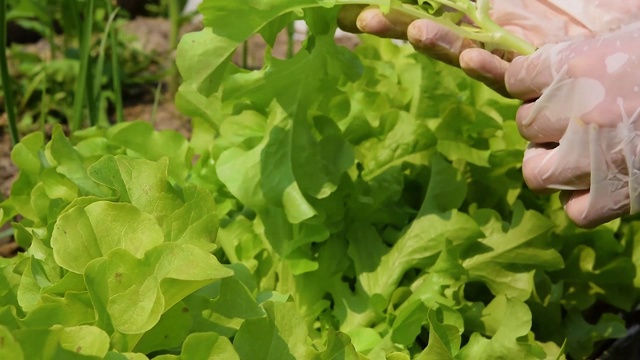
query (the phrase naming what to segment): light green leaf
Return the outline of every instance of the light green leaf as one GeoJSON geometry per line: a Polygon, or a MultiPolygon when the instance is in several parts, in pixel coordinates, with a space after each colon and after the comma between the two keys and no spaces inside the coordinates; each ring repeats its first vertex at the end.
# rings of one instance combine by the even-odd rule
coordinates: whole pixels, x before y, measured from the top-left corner
{"type": "Polygon", "coordinates": [[[420,334],[422,326],[426,319],[429,312],[429,310],[419,299],[403,307],[396,313],[396,318],[391,328],[391,340],[395,343],[408,346],[414,343],[418,335],[420,334]]]}
{"type": "Polygon", "coordinates": [[[345,333],[329,330],[327,337],[328,337],[326,349],[319,354],[318,360],[359,360],[359,357],[353,346],[349,337],[345,333]]]}
{"type": "Polygon", "coordinates": [[[181,182],[186,178],[190,164],[188,141],[183,136],[176,132],[172,131],[154,131],[153,126],[147,122],[140,121],[136,122],[128,122],[116,125],[107,131],[107,138],[113,143],[121,146],[127,149],[129,153],[155,162],[159,161],[164,158],[168,158],[168,172],[171,178],[175,181],[181,182]]]}
{"type": "Polygon", "coordinates": [[[416,360],[440,359],[445,360],[453,360],[459,351],[461,343],[461,334],[459,329],[453,325],[445,324],[439,321],[435,310],[430,310],[428,314],[429,324],[429,341],[427,347],[419,356],[416,360]]]}
{"type": "Polygon", "coordinates": [[[123,249],[138,257],[142,257],[146,251],[163,242],[163,236],[162,231],[154,217],[142,212],[132,205],[124,203],[115,203],[104,201],[98,201],[84,207],[69,205],[73,208],[61,216],[56,224],[52,235],[51,244],[56,262],[66,269],[80,274],[84,272],[84,268],[90,261],[104,256],[114,249],[123,249]]]}
{"type": "Polygon", "coordinates": [[[87,292],[74,292],[68,291],[63,298],[44,295],[41,298],[41,303],[26,315],[26,316],[21,322],[24,328],[31,328],[50,327],[54,325],[75,326],[92,323],[96,320],[96,316],[92,300],[87,292]]]}
{"type": "Polygon", "coordinates": [[[240,359],[229,339],[218,335],[214,333],[195,333],[188,336],[183,345],[180,360],[203,360],[207,359],[214,360],[240,360],[240,359]]]}
{"type": "Polygon", "coordinates": [[[548,234],[552,227],[550,221],[534,211],[526,211],[522,205],[516,205],[510,229],[505,233],[499,231],[489,234],[486,238],[481,240],[481,244],[486,246],[488,250],[464,260],[463,265],[468,272],[471,280],[483,281],[495,295],[503,294],[525,300],[529,297],[533,288],[533,269],[559,270],[563,265],[563,261],[559,253],[548,246],[549,242],[548,234]]]}
{"type": "Polygon", "coordinates": [[[245,320],[234,338],[233,344],[241,360],[293,360],[305,357],[308,351],[306,345],[307,331],[297,312],[293,303],[274,303],[270,302],[263,305],[268,315],[262,318],[245,320]],[[255,334],[261,334],[257,338],[255,334]]]}
{"type": "Polygon", "coordinates": [[[437,148],[439,152],[452,161],[463,160],[476,165],[488,167],[490,166],[489,161],[490,151],[486,150],[480,150],[473,148],[462,142],[443,140],[439,139],[438,142],[437,148]]]}
{"type": "Polygon", "coordinates": [[[85,326],[80,326],[63,328],[60,337],[60,344],[62,348],[81,354],[101,358],[105,357],[109,348],[109,336],[101,329],[91,326],[83,325],[85,326]]]}
{"type": "Polygon", "coordinates": [[[106,197],[110,195],[109,191],[101,185],[97,184],[89,178],[87,171],[89,164],[88,165],[80,154],[73,146],[69,139],[65,136],[61,127],[57,126],[54,130],[51,141],[47,146],[47,150],[53,160],[57,164],[56,171],[64,176],[77,185],[83,195],[94,195],[102,197],[106,197]]]}
{"type": "Polygon", "coordinates": [[[61,327],[55,327],[50,329],[42,328],[23,329],[14,331],[13,334],[23,350],[25,359],[57,360],[58,359],[81,360],[97,360],[103,358],[103,356],[96,356],[92,354],[106,352],[105,345],[108,346],[108,338],[105,333],[96,328],[86,333],[86,337],[76,331],[73,328],[65,329],[61,327]],[[87,349],[83,349],[82,345],[86,345],[87,349]]]}
{"type": "Polygon", "coordinates": [[[260,170],[260,166],[262,147],[258,146],[249,151],[236,148],[232,148],[224,152],[220,157],[216,165],[216,170],[220,179],[237,199],[252,209],[259,209],[265,206],[265,201],[260,182],[261,177],[260,170]]]}
{"type": "Polygon", "coordinates": [[[0,344],[0,358],[6,359],[19,360],[25,360],[24,354],[19,344],[9,330],[4,326],[0,324],[0,337],[2,340],[0,344]]]}
{"type": "Polygon", "coordinates": [[[457,359],[464,360],[483,360],[508,358],[527,359],[545,359],[546,355],[542,347],[530,338],[524,337],[530,332],[532,321],[531,313],[526,304],[518,299],[498,296],[483,310],[481,320],[484,324],[487,334],[492,336],[490,340],[482,337],[478,332],[472,335],[468,344],[458,354],[457,359]]]}
{"type": "Polygon", "coordinates": [[[183,302],[179,302],[164,313],[156,325],[142,336],[133,350],[135,352],[148,354],[156,351],[178,347],[182,344],[190,333],[193,321],[188,307],[183,302]]]}
{"type": "Polygon", "coordinates": [[[149,358],[143,354],[137,353],[120,353],[113,351],[109,351],[104,359],[105,360],[149,360],[149,358]]]}
{"type": "Polygon", "coordinates": [[[214,197],[205,189],[188,184],[181,189],[176,189],[167,181],[167,163],[166,158],[155,163],[147,160],[140,160],[119,156],[107,156],[96,162],[89,170],[90,176],[96,181],[116,190],[120,196],[120,201],[129,202],[145,213],[151,214],[163,229],[165,241],[184,242],[199,246],[208,251],[213,251],[218,224],[214,197]]]}
{"type": "Polygon", "coordinates": [[[164,243],[148,251],[142,259],[137,258],[124,249],[115,249],[106,256],[92,261],[87,267],[85,273],[85,281],[96,307],[100,324],[111,324],[118,331],[125,334],[136,334],[146,332],[156,325],[163,313],[191,293],[204,286],[222,278],[232,275],[232,271],[221,266],[215,257],[193,246],[174,243],[164,243]]]}

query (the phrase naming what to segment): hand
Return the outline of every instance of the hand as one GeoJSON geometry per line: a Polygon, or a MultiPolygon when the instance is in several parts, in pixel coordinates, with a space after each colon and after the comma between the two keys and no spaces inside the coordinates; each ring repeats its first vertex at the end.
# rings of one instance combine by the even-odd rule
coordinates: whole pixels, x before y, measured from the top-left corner
{"type": "MultiPolygon", "coordinates": [[[[383,37],[406,39],[419,51],[429,56],[449,64],[460,67],[470,76],[482,81],[503,95],[508,96],[504,84],[504,73],[508,66],[505,60],[509,60],[515,55],[502,52],[491,53],[482,50],[482,45],[460,37],[449,30],[428,20],[415,20],[393,12],[384,15],[376,7],[353,6],[344,7],[340,17],[340,25],[343,30],[353,32],[364,32],[383,37]]],[[[626,0],[612,0],[602,4],[587,1],[583,3],[569,2],[562,0],[492,0],[492,17],[496,23],[531,42],[536,46],[557,42],[571,38],[588,36],[593,32],[604,31],[638,18],[640,7],[626,0]]]]}
{"type": "Polygon", "coordinates": [[[566,42],[542,47],[533,55],[514,59],[506,73],[506,85],[510,95],[527,102],[519,108],[516,118],[522,136],[533,143],[524,156],[523,173],[527,185],[534,190],[547,191],[562,190],[562,199],[568,216],[581,227],[593,227],[628,213],[640,211],[640,22],[614,32],[594,38],[566,42]]]}

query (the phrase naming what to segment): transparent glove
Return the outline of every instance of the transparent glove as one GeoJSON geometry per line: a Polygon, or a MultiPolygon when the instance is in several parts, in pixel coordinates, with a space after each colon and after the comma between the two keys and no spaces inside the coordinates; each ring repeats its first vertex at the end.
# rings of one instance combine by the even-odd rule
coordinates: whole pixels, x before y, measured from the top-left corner
{"type": "Polygon", "coordinates": [[[527,102],[519,108],[516,118],[522,136],[533,143],[525,153],[523,172],[527,185],[534,190],[547,191],[563,190],[563,200],[567,214],[579,226],[592,227],[626,214],[640,211],[640,22],[610,33],[589,39],[577,40],[543,46],[533,55],[514,59],[506,73],[506,85],[510,95],[527,102]]]}
{"type": "MultiPolygon", "coordinates": [[[[504,87],[504,73],[509,65],[503,59],[510,60],[513,55],[500,52],[494,54],[482,50],[482,45],[462,38],[449,30],[428,20],[416,20],[394,13],[384,15],[375,7],[354,6],[344,7],[340,19],[340,25],[343,30],[353,32],[364,32],[383,37],[406,39],[419,51],[431,57],[452,65],[460,67],[470,76],[483,82],[503,95],[508,95],[504,87]]],[[[524,38],[537,47],[549,43],[555,43],[572,38],[585,37],[595,32],[608,31],[640,18],[640,7],[636,2],[625,0],[596,1],[578,0],[491,0],[492,9],[491,16],[495,22],[512,32],[524,38]]]]}

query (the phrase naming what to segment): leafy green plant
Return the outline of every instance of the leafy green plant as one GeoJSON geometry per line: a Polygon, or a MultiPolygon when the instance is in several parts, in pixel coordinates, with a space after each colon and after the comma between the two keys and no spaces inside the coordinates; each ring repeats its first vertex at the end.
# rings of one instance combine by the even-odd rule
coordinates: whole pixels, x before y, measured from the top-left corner
{"type": "Polygon", "coordinates": [[[24,133],[44,128],[44,124],[57,123],[69,124],[72,129],[79,129],[86,125],[109,124],[112,114],[116,122],[123,122],[123,98],[140,96],[139,92],[145,89],[150,92],[167,76],[166,61],[157,54],[151,54],[135,44],[135,37],[121,31],[127,19],[121,16],[123,12],[113,9],[109,1],[88,2],[75,0],[67,3],[51,0],[10,1],[9,17],[25,27],[36,29],[49,40],[50,54],[17,44],[8,49],[17,113],[18,130],[24,133]],[[60,29],[62,35],[55,35],[53,24],[63,24],[60,29]]]}
{"type": "Polygon", "coordinates": [[[7,31],[6,16],[6,4],[4,0],[0,0],[0,79],[5,97],[4,106],[6,110],[12,142],[15,144],[19,141],[19,136],[17,126],[17,116],[15,110],[15,104],[13,95],[12,82],[8,72],[7,54],[7,48],[6,44],[7,38],[6,29],[7,31]]]}
{"type": "MultiPolygon", "coordinates": [[[[537,197],[525,188],[519,171],[525,145],[513,120],[518,103],[502,98],[458,71],[418,55],[409,47],[367,37],[353,53],[333,43],[337,8],[276,9],[263,2],[262,11],[247,18],[265,22],[257,28],[268,43],[292,20],[303,17],[311,31],[301,51],[285,61],[269,56],[263,69],[252,71],[236,67],[228,60],[228,50],[243,43],[254,25],[226,20],[182,39],[177,62],[184,81],[176,97],[180,110],[193,117],[194,130],[190,141],[173,132],[156,132],[146,123],[123,123],[108,129],[91,128],[66,137],[59,128],[47,144],[41,134],[27,135],[11,154],[22,173],[0,210],[1,224],[19,214],[23,219],[13,225],[17,241],[26,251],[15,258],[0,260],[0,331],[5,339],[0,354],[8,358],[204,359],[219,358],[247,360],[318,359],[378,360],[437,359],[584,359],[597,353],[602,341],[623,336],[626,330],[622,316],[637,303],[640,233],[637,222],[621,219],[591,231],[579,230],[566,219],[557,197],[537,197]]],[[[223,18],[211,5],[229,6],[246,15],[243,3],[210,1],[201,6],[206,22],[223,18]]]]}

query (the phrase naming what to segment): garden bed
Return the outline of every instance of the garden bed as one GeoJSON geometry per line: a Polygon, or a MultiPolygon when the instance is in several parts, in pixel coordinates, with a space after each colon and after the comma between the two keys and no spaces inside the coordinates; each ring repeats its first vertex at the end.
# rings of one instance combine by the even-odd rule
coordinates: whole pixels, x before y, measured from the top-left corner
{"type": "MultiPolygon", "coordinates": [[[[264,1],[259,13],[247,3],[209,0],[205,21],[213,28],[186,32],[175,55],[182,79],[175,97],[170,95],[172,50],[166,20],[139,18],[121,27],[135,33],[137,39],[119,43],[124,76],[123,122],[118,122],[111,104],[100,109],[99,126],[71,130],[73,121],[26,122],[13,164],[8,158],[8,136],[2,134],[0,168],[4,193],[20,168],[10,200],[0,208],[0,217],[16,221],[13,242],[0,243],[0,266],[0,338],[0,358],[85,358],[176,360],[225,357],[236,360],[368,360],[615,359],[613,343],[635,331],[640,280],[640,224],[630,217],[587,231],[569,222],[556,195],[536,195],[524,185],[520,168],[527,143],[519,135],[514,119],[519,102],[504,98],[455,69],[417,54],[410,46],[372,37],[334,39],[337,9],[321,7],[278,14],[282,10],[276,1],[264,1]],[[314,35],[307,41],[291,32],[302,16],[314,35]],[[229,18],[229,6],[238,17],[229,18]]],[[[105,78],[95,88],[112,102],[112,68],[105,62],[105,78]]],[[[618,348],[628,355],[633,350],[625,345],[618,348]]],[[[46,44],[32,47],[47,54],[46,44]]]]}

